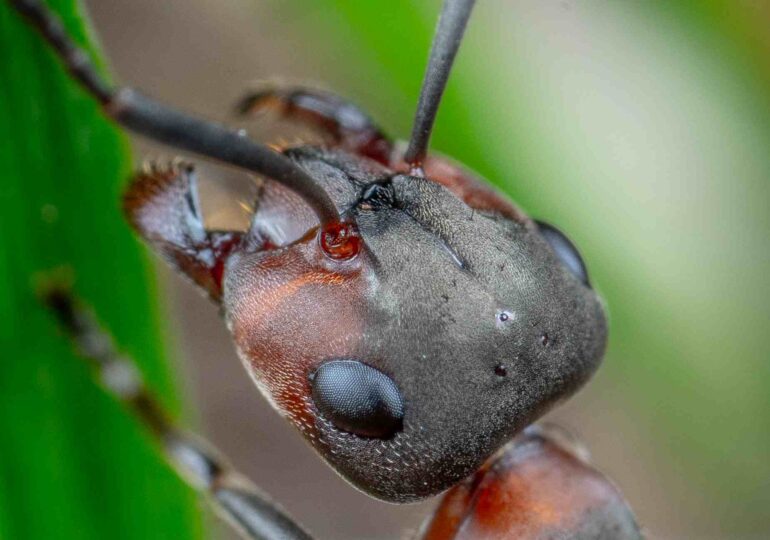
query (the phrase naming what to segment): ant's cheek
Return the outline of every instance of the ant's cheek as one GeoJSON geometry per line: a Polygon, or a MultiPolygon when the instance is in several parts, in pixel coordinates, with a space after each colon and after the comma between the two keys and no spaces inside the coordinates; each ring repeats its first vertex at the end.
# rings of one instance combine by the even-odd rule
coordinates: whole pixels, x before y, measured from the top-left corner
{"type": "Polygon", "coordinates": [[[233,258],[226,274],[224,304],[226,321],[242,361],[259,388],[273,405],[310,439],[316,434],[315,419],[317,412],[311,393],[310,373],[325,359],[349,357],[358,350],[363,339],[362,312],[362,280],[355,274],[339,274],[311,265],[301,249],[293,247],[271,254],[237,254],[233,258]]]}

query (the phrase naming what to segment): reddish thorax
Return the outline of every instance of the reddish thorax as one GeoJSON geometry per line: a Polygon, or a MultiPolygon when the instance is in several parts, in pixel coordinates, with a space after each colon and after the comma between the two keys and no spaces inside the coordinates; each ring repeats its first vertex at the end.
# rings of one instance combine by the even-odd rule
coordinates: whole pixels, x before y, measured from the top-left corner
{"type": "Polygon", "coordinates": [[[546,537],[572,538],[591,525],[591,520],[612,520],[618,531],[638,530],[631,514],[620,494],[610,481],[571,451],[539,430],[530,430],[516,439],[494,457],[474,475],[447,492],[432,517],[424,527],[422,540],[471,540],[479,538],[533,540],[546,537]]]}

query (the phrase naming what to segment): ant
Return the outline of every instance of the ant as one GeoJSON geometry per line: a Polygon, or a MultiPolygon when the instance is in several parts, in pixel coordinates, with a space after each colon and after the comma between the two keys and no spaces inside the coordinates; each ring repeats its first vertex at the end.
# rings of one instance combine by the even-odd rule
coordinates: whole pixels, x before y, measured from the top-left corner
{"type": "MultiPolygon", "coordinates": [[[[331,144],[269,147],[249,139],[244,133],[182,113],[128,88],[114,88],[99,76],[85,52],[68,37],[57,17],[39,0],[9,0],[49,44],[73,76],[115,123],[150,139],[240,168],[263,178],[248,231],[206,229],[198,200],[195,166],[183,162],[153,167],[133,177],[124,199],[125,215],[137,233],[173,267],[200,288],[220,308],[244,366],[269,401],[338,473],[363,492],[385,501],[406,504],[448,491],[421,532],[422,538],[640,538],[640,530],[618,490],[587,463],[583,451],[557,430],[527,426],[583,385],[597,369],[605,349],[607,326],[602,303],[591,287],[586,268],[574,245],[557,228],[532,219],[461,166],[427,151],[434,121],[474,0],[445,0],[439,20],[408,145],[394,144],[364,112],[336,95],[302,88],[273,88],[248,95],[239,105],[243,114],[272,110],[326,133],[331,144]]],[[[247,538],[311,538],[308,533],[205,443],[176,426],[147,391],[132,363],[123,358],[88,310],[64,288],[51,287],[43,297],[84,357],[90,360],[107,390],[126,403],[157,439],[169,462],[194,486],[208,493],[215,508],[247,538]]]]}

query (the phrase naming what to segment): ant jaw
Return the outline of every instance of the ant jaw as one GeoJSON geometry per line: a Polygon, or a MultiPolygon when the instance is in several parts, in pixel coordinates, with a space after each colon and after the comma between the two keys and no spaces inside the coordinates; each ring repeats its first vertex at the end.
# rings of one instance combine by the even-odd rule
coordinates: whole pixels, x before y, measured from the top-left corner
{"type": "Polygon", "coordinates": [[[338,221],[330,224],[326,225],[319,229],[318,238],[319,244],[323,253],[329,258],[336,261],[348,261],[354,259],[359,253],[361,249],[361,239],[356,226],[352,222],[338,221]]]}
{"type": "Polygon", "coordinates": [[[226,261],[242,244],[243,234],[237,231],[219,231],[206,228],[198,197],[196,172],[193,166],[183,162],[166,165],[151,164],[142,172],[133,177],[124,196],[123,202],[124,212],[131,226],[144,240],[176,270],[190,279],[216,303],[221,301],[223,279],[226,261]]]}

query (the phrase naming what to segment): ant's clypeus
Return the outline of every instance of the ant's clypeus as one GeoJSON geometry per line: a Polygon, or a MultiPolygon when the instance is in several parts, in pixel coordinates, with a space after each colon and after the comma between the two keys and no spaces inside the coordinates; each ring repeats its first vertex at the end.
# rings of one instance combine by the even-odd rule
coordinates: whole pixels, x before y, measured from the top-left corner
{"type": "MultiPolygon", "coordinates": [[[[151,167],[133,178],[124,198],[124,210],[131,225],[147,243],[219,305],[243,363],[280,414],[287,418],[335,470],[360,490],[388,502],[411,502],[448,491],[420,533],[423,539],[528,538],[640,538],[633,515],[614,486],[587,463],[581,448],[557,429],[528,426],[555,404],[580,388],[598,367],[604,352],[607,331],[604,310],[575,246],[555,227],[533,220],[465,169],[427,150],[438,107],[474,1],[445,0],[430,56],[408,145],[393,143],[364,112],[336,95],[303,88],[268,87],[247,95],[238,106],[244,116],[271,110],[290,120],[303,122],[327,135],[328,144],[272,148],[251,140],[241,132],[172,109],[130,88],[113,87],[100,77],[85,52],[74,44],[55,15],[39,0],[8,0],[50,44],[71,74],[117,124],[151,139],[264,177],[248,231],[206,229],[198,200],[195,167],[185,163],[151,167]]],[[[208,493],[215,507],[247,538],[311,538],[307,532],[229,465],[207,444],[177,427],[146,390],[132,364],[119,354],[91,314],[64,288],[50,287],[43,297],[84,357],[92,362],[107,390],[126,403],[155,437],[169,461],[195,486],[208,493]]]]}

